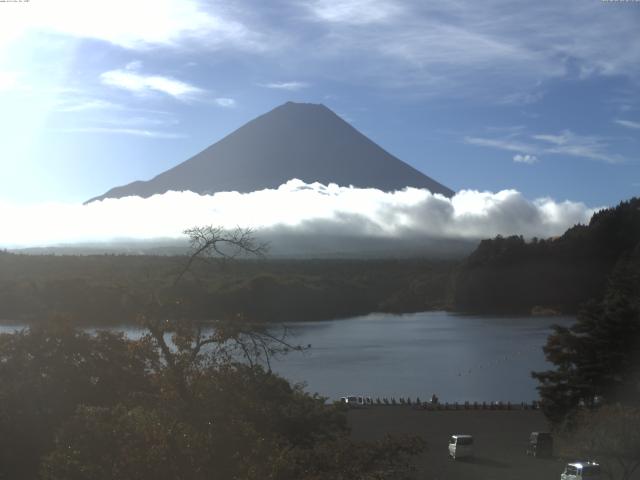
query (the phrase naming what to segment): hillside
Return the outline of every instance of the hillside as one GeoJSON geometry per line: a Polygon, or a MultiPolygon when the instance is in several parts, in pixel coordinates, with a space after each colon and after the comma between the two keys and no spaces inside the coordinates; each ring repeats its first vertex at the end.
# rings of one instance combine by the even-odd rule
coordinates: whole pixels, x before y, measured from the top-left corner
{"type": "Polygon", "coordinates": [[[588,225],[576,225],[560,237],[551,239],[537,239],[527,242],[521,237],[496,238],[482,241],[478,247],[460,266],[455,281],[454,306],[457,310],[479,312],[527,313],[537,308],[548,309],[566,313],[573,313],[586,301],[599,299],[603,294],[608,275],[618,263],[626,261],[627,255],[640,248],[640,198],[634,198],[613,208],[602,210],[594,214],[588,225]]]}

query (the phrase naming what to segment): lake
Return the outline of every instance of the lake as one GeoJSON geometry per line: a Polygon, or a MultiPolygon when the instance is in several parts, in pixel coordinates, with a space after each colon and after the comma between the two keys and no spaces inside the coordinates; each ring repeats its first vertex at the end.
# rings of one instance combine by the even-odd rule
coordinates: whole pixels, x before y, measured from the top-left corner
{"type": "Polygon", "coordinates": [[[291,354],[273,363],[273,369],[294,382],[307,382],[306,390],[334,399],[347,394],[363,394],[375,397],[418,397],[425,401],[435,392],[442,401],[505,401],[517,402],[537,399],[536,382],[530,375],[530,371],[550,369],[550,365],[545,361],[542,349],[553,324],[569,325],[575,321],[570,317],[523,317],[465,316],[444,312],[425,312],[413,314],[374,314],[348,319],[317,322],[301,322],[288,325],[295,336],[290,340],[301,345],[312,344],[308,352],[291,354]]]}
{"type": "MultiPolygon", "coordinates": [[[[435,392],[442,402],[487,401],[530,401],[537,398],[536,383],[530,376],[530,371],[550,368],[543,355],[542,348],[553,324],[570,325],[575,320],[571,317],[520,317],[459,315],[446,312],[424,312],[412,314],[376,314],[330,321],[288,323],[290,343],[313,346],[304,353],[294,352],[276,359],[272,363],[273,370],[294,382],[305,382],[307,391],[334,399],[347,394],[362,394],[380,398],[405,397],[427,399],[435,392]]],[[[138,327],[125,328],[129,337],[137,337],[142,332],[138,327]]],[[[23,326],[2,325],[0,332],[11,332],[23,326]]]]}

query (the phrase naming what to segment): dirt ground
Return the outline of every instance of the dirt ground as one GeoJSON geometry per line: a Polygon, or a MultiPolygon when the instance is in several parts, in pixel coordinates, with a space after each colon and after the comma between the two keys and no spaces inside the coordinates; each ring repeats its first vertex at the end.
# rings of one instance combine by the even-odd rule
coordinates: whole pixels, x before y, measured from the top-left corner
{"type": "Polygon", "coordinates": [[[536,410],[486,411],[465,410],[453,411],[435,411],[417,410],[404,406],[389,407],[373,407],[366,409],[349,411],[348,416],[354,438],[362,440],[382,438],[385,434],[410,434],[422,436],[427,441],[427,451],[416,459],[417,474],[416,478],[434,480],[455,480],[459,479],[488,480],[524,480],[559,479],[565,463],[562,459],[536,459],[525,454],[530,432],[548,430],[547,422],[541,412],[536,410]],[[473,434],[475,455],[473,460],[451,460],[447,453],[449,435],[456,434],[473,434]]]}

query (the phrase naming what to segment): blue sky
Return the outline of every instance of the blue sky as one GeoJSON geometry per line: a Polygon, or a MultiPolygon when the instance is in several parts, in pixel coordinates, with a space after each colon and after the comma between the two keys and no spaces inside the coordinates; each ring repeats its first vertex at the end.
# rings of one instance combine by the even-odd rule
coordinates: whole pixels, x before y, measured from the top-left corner
{"type": "Polygon", "coordinates": [[[390,152],[455,190],[518,190],[528,199],[545,197],[583,202],[592,207],[613,204],[640,193],[640,2],[580,1],[501,1],[285,0],[224,2],[185,0],[32,0],[26,3],[0,3],[0,200],[13,203],[80,202],[120,184],[151,177],[183,161],[256,116],[288,100],[325,104],[390,152]]]}

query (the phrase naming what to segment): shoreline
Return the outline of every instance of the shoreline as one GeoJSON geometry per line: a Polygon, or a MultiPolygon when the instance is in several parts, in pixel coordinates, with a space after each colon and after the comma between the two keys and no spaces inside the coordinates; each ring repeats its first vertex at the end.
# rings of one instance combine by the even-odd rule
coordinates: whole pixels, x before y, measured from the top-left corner
{"type": "MultiPolygon", "coordinates": [[[[298,319],[291,319],[276,321],[265,321],[264,324],[276,326],[287,324],[341,321],[373,315],[394,315],[398,316],[440,312],[459,317],[479,317],[510,318],[517,321],[522,318],[553,317],[551,318],[575,317],[576,313],[568,313],[551,310],[531,312],[509,312],[499,311],[495,312],[477,311],[464,311],[442,306],[435,306],[432,308],[415,310],[397,311],[373,310],[368,312],[342,315],[324,318],[298,319]]],[[[133,322],[112,323],[108,322],[91,324],[79,322],[69,322],[75,327],[92,329],[109,328],[131,328],[140,327],[139,323],[133,322]]],[[[31,317],[19,319],[0,319],[0,326],[31,326],[48,322],[53,319],[35,319],[31,317]]],[[[198,320],[197,322],[205,324],[215,320],[198,320]]]]}

